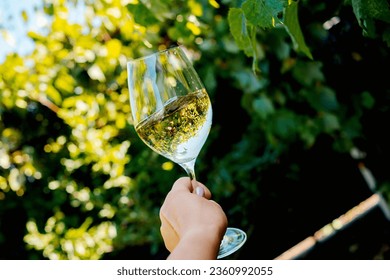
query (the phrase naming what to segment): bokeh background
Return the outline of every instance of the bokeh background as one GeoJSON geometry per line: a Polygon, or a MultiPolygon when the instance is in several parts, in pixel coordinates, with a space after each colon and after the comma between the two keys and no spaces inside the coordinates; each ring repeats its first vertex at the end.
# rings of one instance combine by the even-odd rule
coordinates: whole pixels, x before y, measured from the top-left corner
{"type": "Polygon", "coordinates": [[[244,229],[248,235],[248,242],[230,259],[275,259],[308,237],[326,236],[288,258],[307,259],[390,259],[390,235],[388,209],[390,194],[389,150],[390,62],[390,11],[388,0],[319,1],[315,0],[286,1],[240,0],[46,0],[24,1],[2,0],[0,7],[1,54],[0,75],[0,259],[164,259],[167,255],[159,231],[159,209],[174,180],[186,174],[181,168],[147,148],[133,130],[128,94],[126,64],[129,59],[151,53],[177,43],[186,48],[211,97],[214,112],[212,131],[196,163],[197,178],[208,186],[227,214],[230,225],[244,229]],[[373,195],[377,199],[367,212],[356,208],[373,195]],[[350,223],[340,218],[347,213],[353,216],[350,223]]]}

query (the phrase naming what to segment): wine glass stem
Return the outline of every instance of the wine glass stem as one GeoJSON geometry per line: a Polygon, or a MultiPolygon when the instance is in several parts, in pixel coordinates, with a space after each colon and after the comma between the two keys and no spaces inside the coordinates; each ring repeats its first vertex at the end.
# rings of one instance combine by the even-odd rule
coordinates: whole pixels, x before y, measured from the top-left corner
{"type": "Polygon", "coordinates": [[[182,163],[180,165],[186,172],[190,178],[193,189],[194,191],[197,185],[196,180],[195,170],[194,168],[196,159],[194,159],[188,162],[182,163]]]}

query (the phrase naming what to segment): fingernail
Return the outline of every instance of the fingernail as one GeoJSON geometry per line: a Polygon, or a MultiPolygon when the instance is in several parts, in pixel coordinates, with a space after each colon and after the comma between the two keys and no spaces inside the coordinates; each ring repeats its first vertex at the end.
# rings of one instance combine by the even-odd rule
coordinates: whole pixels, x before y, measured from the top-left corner
{"type": "Polygon", "coordinates": [[[195,192],[197,195],[203,197],[204,195],[204,189],[203,188],[198,186],[197,188],[196,186],[195,192]]]}

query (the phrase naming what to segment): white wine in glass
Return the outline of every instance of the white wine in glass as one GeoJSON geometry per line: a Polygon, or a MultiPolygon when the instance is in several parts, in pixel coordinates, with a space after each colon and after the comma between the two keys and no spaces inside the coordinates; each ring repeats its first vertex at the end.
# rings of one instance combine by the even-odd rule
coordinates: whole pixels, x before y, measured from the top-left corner
{"type": "MultiPolygon", "coordinates": [[[[146,145],[159,154],[180,165],[187,173],[191,180],[193,185],[197,183],[194,168],[196,159],[208,136],[212,122],[212,106],[207,92],[195,69],[183,50],[181,46],[175,46],[146,56],[129,61],[127,65],[131,109],[135,130],[146,145]]],[[[228,227],[220,246],[218,258],[226,257],[240,248],[246,240],[246,233],[239,229],[228,227]]]]}

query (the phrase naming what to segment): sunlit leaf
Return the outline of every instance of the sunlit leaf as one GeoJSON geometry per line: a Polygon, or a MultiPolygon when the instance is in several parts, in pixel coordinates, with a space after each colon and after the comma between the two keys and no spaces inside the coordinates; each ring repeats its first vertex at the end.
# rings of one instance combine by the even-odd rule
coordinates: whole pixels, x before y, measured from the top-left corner
{"type": "Polygon", "coordinates": [[[261,28],[267,28],[275,26],[275,22],[281,12],[282,13],[285,2],[284,0],[274,0],[270,1],[262,0],[247,0],[243,3],[242,7],[245,17],[252,25],[257,26],[261,28]]]}
{"type": "Polygon", "coordinates": [[[99,82],[104,82],[106,79],[104,73],[101,69],[99,65],[95,64],[88,69],[88,74],[91,79],[101,81],[99,82]]]}
{"type": "Polygon", "coordinates": [[[245,16],[243,10],[238,8],[229,8],[228,19],[229,23],[230,31],[236,42],[239,48],[244,51],[247,56],[253,56],[254,49],[253,49],[250,37],[248,30],[245,16]]]}
{"type": "Polygon", "coordinates": [[[290,2],[292,3],[288,5],[285,9],[284,24],[288,33],[289,33],[295,50],[304,54],[308,57],[308,58],[313,59],[313,57],[309,48],[306,44],[303,34],[300,27],[298,15],[298,2],[292,1],[290,2]]]}
{"type": "Polygon", "coordinates": [[[112,39],[114,40],[110,40],[106,45],[108,58],[109,57],[113,58],[117,58],[119,57],[121,53],[122,45],[120,41],[116,39],[112,39]]]}
{"type": "Polygon", "coordinates": [[[202,5],[195,0],[189,0],[188,3],[188,5],[192,14],[199,17],[202,16],[203,12],[202,5]]]}

